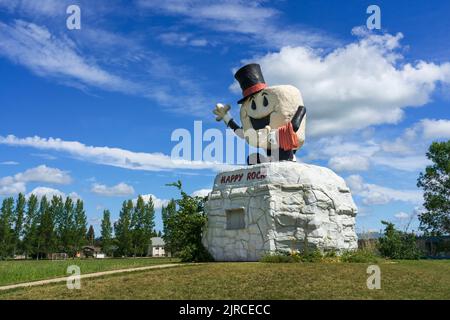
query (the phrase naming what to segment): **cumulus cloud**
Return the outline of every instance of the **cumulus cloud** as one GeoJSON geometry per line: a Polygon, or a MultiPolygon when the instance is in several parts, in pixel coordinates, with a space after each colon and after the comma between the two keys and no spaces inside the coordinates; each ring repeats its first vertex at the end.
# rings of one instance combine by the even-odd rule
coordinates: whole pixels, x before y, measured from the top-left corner
{"type": "Polygon", "coordinates": [[[28,198],[32,195],[34,195],[39,199],[40,199],[45,196],[46,196],[49,201],[53,196],[55,196],[64,198],[68,197],[75,201],[82,198],[75,192],[71,192],[68,196],[63,192],[57,189],[46,187],[37,187],[25,196],[28,198]]]}
{"type": "Polygon", "coordinates": [[[26,147],[30,147],[42,150],[50,150],[67,153],[81,160],[106,165],[135,170],[158,171],[163,171],[181,169],[206,169],[218,171],[231,168],[232,166],[222,164],[214,162],[181,160],[173,160],[170,156],[159,153],[151,153],[135,152],[118,148],[88,146],[76,141],[65,141],[60,139],[35,137],[19,138],[12,135],[4,137],[0,135],[0,145],[4,145],[26,147]]]}
{"type": "Polygon", "coordinates": [[[345,179],[353,194],[361,197],[364,204],[369,205],[379,205],[386,204],[391,202],[398,201],[410,203],[415,204],[420,204],[423,200],[422,193],[418,190],[399,190],[387,187],[380,186],[375,184],[365,183],[363,179],[360,175],[351,175],[345,179]]]}
{"type": "Polygon", "coordinates": [[[331,169],[338,171],[364,171],[369,169],[370,164],[368,158],[358,155],[353,156],[338,156],[330,158],[328,164],[331,169]]]}
{"type": "Polygon", "coordinates": [[[40,165],[40,166],[26,170],[13,176],[9,176],[0,178],[0,195],[12,195],[25,192],[27,183],[37,182],[38,183],[61,184],[63,185],[72,183],[72,179],[68,172],[55,168],[48,167],[44,165],[40,165]]]}
{"type": "Polygon", "coordinates": [[[438,120],[432,119],[423,119],[420,123],[421,126],[423,131],[423,136],[428,139],[435,139],[450,138],[450,120],[446,120],[442,119],[438,120]]]}
{"type": "Polygon", "coordinates": [[[98,195],[110,197],[125,196],[133,195],[135,191],[133,187],[123,182],[116,185],[110,187],[103,184],[94,183],[91,188],[91,192],[92,192],[98,195]]]}
{"type": "Polygon", "coordinates": [[[209,195],[209,193],[213,190],[209,189],[199,189],[201,190],[197,190],[192,193],[192,196],[197,197],[195,196],[200,197],[205,197],[209,195]]]}
{"type": "MultiPolygon", "coordinates": [[[[430,102],[432,94],[439,83],[450,84],[450,62],[439,64],[425,61],[418,61],[413,64],[404,62],[400,52],[402,48],[400,41],[403,37],[402,33],[378,35],[362,32],[358,28],[353,31],[360,38],[356,41],[327,53],[304,46],[285,46],[279,52],[271,53],[256,59],[262,66],[265,78],[270,85],[291,84],[297,87],[302,91],[309,116],[308,130],[310,135],[317,136],[337,134],[381,124],[397,124],[402,118],[405,107],[420,107],[430,102]]],[[[237,89],[236,82],[232,88],[237,89]]]]}
{"type": "MultiPolygon", "coordinates": [[[[141,196],[145,202],[147,202],[151,199],[152,199],[154,206],[155,209],[160,209],[164,206],[168,206],[167,205],[169,202],[169,200],[163,199],[161,199],[152,194],[144,194],[146,195],[141,195],[141,196]]],[[[136,203],[137,199],[137,198],[132,201],[135,203],[136,203]]]]}
{"type": "Polygon", "coordinates": [[[72,179],[68,172],[55,168],[48,167],[45,165],[40,165],[40,166],[27,170],[21,173],[16,174],[14,177],[15,180],[27,183],[30,182],[37,182],[55,184],[70,184],[72,181],[72,179]]]}
{"type": "Polygon", "coordinates": [[[406,220],[411,217],[410,216],[408,213],[403,212],[399,212],[395,214],[394,217],[399,220],[406,220]]]}

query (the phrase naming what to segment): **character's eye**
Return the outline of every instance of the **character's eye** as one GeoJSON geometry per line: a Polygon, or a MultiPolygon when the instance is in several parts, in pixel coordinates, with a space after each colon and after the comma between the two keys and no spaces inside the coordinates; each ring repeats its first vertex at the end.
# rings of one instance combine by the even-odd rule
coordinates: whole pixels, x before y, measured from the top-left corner
{"type": "Polygon", "coordinates": [[[251,106],[252,109],[255,110],[256,110],[256,105],[254,100],[253,99],[251,106]]]}
{"type": "Polygon", "coordinates": [[[269,103],[267,97],[264,96],[263,103],[264,107],[267,107],[269,103]]]}

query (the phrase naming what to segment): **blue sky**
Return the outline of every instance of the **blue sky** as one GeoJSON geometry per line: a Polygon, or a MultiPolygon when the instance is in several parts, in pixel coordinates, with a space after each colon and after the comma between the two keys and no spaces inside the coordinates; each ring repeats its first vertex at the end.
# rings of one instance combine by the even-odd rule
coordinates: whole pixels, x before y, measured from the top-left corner
{"type": "MultiPolygon", "coordinates": [[[[180,179],[189,193],[211,188],[214,176],[221,166],[207,162],[187,163],[172,163],[169,157],[176,142],[171,141],[171,133],[180,127],[193,132],[194,121],[202,121],[203,129],[214,128],[224,131],[224,124],[215,122],[211,112],[216,102],[232,103],[232,113],[237,117],[239,93],[232,72],[249,61],[261,63],[268,85],[291,84],[301,89],[308,112],[307,140],[305,146],[297,155],[300,161],[329,167],[345,178],[353,193],[360,212],[357,218],[358,231],[379,230],[382,218],[404,226],[411,216],[420,211],[422,196],[416,185],[417,176],[427,163],[425,152],[431,141],[450,139],[449,103],[450,66],[449,1],[376,1],[161,1],[139,0],[130,1],[0,0],[0,198],[19,192],[47,194],[57,193],[83,198],[90,222],[98,229],[103,209],[108,207],[116,219],[122,201],[141,194],[152,195],[159,206],[178,193],[164,184],[180,179]],[[368,31],[366,27],[366,7],[376,3],[381,9],[382,30],[368,31]],[[81,30],[68,30],[66,8],[75,3],[81,8],[81,30]]],[[[158,209],[157,228],[162,228],[158,209]]]]}

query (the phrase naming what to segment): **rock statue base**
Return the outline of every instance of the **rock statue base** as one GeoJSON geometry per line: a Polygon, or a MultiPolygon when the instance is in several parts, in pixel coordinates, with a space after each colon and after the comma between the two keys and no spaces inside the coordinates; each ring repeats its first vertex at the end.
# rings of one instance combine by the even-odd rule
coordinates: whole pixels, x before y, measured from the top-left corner
{"type": "Polygon", "coordinates": [[[217,261],[256,261],[269,252],[301,250],[306,246],[324,251],[334,250],[340,252],[357,248],[357,237],[355,231],[355,218],[357,211],[349,189],[344,180],[328,168],[293,162],[278,162],[261,164],[217,174],[213,189],[209,195],[205,208],[208,218],[208,224],[203,236],[203,243],[217,261]]]}

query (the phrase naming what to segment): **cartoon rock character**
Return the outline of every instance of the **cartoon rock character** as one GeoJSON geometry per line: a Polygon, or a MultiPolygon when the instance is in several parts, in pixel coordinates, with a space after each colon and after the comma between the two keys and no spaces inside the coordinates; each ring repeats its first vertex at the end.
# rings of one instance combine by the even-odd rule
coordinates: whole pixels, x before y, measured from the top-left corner
{"type": "Polygon", "coordinates": [[[296,87],[289,85],[267,86],[263,77],[260,65],[256,64],[248,64],[237,71],[235,77],[239,83],[244,97],[237,102],[241,105],[240,111],[241,127],[234,121],[229,113],[230,106],[218,103],[213,112],[216,116],[217,121],[223,120],[239,137],[245,138],[250,145],[266,150],[267,158],[260,154],[254,154],[250,155],[247,162],[251,164],[272,161],[295,161],[295,153],[305,142],[306,111],[300,91],[296,87]]]}

